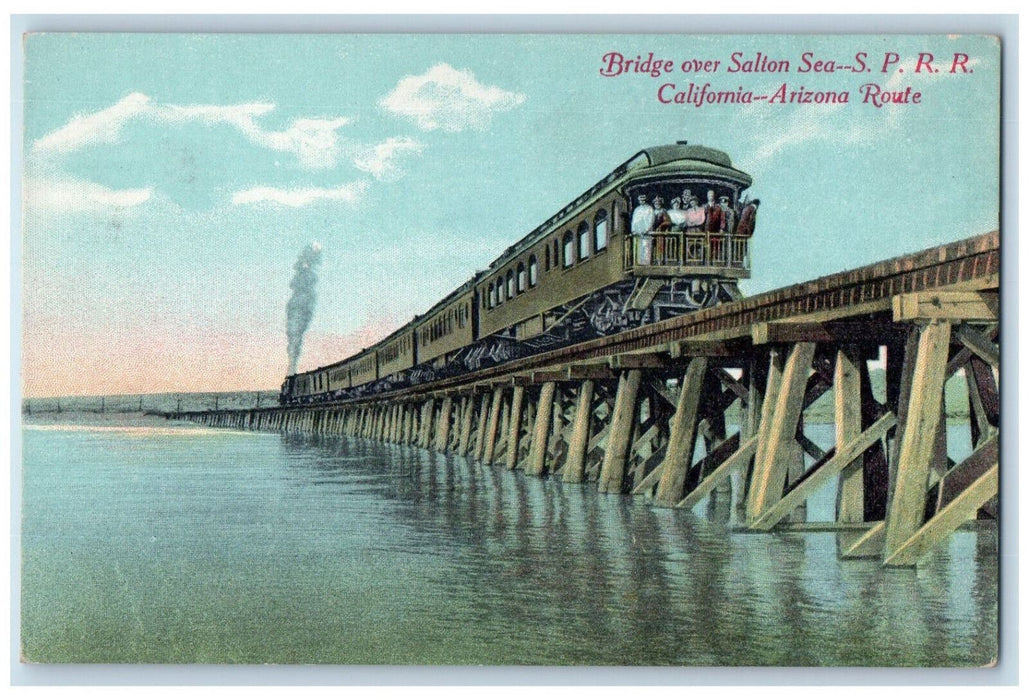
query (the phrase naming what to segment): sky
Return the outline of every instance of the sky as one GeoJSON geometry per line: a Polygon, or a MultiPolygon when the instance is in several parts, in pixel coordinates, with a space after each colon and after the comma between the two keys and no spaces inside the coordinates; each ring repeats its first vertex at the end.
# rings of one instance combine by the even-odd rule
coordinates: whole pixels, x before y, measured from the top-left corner
{"type": "Polygon", "coordinates": [[[301,371],[334,362],[384,337],[489,264],[500,253],[640,149],[681,140],[719,148],[754,179],[749,194],[762,200],[745,294],[752,294],[997,229],[999,202],[999,45],[982,36],[589,35],[227,35],[37,34],[25,40],[22,278],[22,378],[25,397],[267,389],[278,387],[287,369],[285,311],[295,259],[314,240],[323,246],[317,304],[300,359],[301,371]],[[696,87],[761,95],[810,91],[813,103],[675,104],[673,95],[696,87]],[[609,52],[673,61],[671,72],[602,75],[609,52]],[[918,103],[874,105],[862,101],[865,83],[892,93],[922,93],[918,103]],[[861,51],[868,71],[800,72],[802,57],[851,66],[861,51]],[[728,72],[734,65],[761,64],[757,54],[790,64],[789,72],[728,72]],[[714,72],[682,72],[687,59],[721,62],[714,72]],[[814,104],[814,92],[848,93],[847,104],[814,104]],[[932,53],[931,70],[917,64],[919,53],[932,53]],[[954,53],[968,56],[963,68],[953,67],[954,53]]]}

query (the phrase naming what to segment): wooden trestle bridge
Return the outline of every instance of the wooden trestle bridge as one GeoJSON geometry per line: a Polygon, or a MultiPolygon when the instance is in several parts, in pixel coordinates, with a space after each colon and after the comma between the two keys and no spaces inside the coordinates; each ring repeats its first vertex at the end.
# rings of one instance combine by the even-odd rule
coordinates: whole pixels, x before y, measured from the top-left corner
{"type": "Polygon", "coordinates": [[[879,557],[886,566],[911,566],[969,519],[997,519],[999,487],[999,234],[995,232],[773,291],[688,315],[453,378],[363,399],[319,405],[169,414],[212,426],[352,436],[437,450],[569,482],[595,482],[600,492],[645,497],[658,506],[691,508],[713,493],[726,494],[732,472],[740,471],[746,528],[762,532],[803,519],[806,499],[836,478],[836,521],[824,526],[839,530],[840,557],[879,557]],[[971,454],[956,462],[948,456],[944,382],[960,371],[967,386],[971,454]],[[832,391],[836,445],[826,452],[805,435],[805,413],[819,397],[832,391]],[[868,362],[885,360],[885,400],[873,395],[868,362]]]}

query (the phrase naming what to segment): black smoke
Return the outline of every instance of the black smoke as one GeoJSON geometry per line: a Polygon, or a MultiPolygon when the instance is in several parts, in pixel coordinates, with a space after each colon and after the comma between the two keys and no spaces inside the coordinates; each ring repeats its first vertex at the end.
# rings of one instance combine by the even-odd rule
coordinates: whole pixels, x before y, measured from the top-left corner
{"type": "Polygon", "coordinates": [[[294,274],[290,282],[291,295],[286,307],[287,348],[289,364],[288,374],[296,374],[304,336],[312,319],[317,297],[317,269],[321,262],[322,249],[319,243],[313,242],[301,251],[294,265],[294,274]]]}

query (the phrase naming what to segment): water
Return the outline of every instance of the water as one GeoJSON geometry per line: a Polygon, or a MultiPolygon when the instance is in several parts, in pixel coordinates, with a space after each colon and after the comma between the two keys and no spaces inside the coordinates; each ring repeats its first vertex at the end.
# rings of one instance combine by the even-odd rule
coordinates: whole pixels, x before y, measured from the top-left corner
{"type": "MultiPolygon", "coordinates": [[[[33,661],[60,662],[635,665],[983,665],[997,656],[997,541],[992,529],[959,532],[917,569],[882,569],[875,560],[838,561],[832,533],[752,534],[696,513],[653,508],[641,500],[597,495],[595,487],[540,480],[450,456],[364,441],[236,432],[136,420],[134,425],[28,425],[23,432],[22,634],[24,655],[33,661]]],[[[830,498],[823,494],[808,512],[812,519],[830,498]]]]}

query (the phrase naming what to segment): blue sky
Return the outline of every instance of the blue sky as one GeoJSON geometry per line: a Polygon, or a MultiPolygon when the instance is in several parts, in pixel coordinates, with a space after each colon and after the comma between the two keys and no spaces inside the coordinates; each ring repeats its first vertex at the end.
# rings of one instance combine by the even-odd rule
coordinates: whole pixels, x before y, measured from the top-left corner
{"type": "Polygon", "coordinates": [[[643,147],[684,139],[722,149],[755,180],[749,194],[762,198],[749,294],[995,229],[998,209],[999,50],[987,37],[420,35],[191,35],[44,34],[31,36],[26,43],[24,206],[24,383],[27,396],[276,387],[286,367],[284,312],[293,260],[314,239],[324,246],[318,304],[300,364],[304,369],[339,359],[422,311],[594,182],[643,147]],[[777,88],[850,91],[848,105],[665,105],[656,99],[659,86],[672,81],[681,90],[691,82],[767,94],[777,88]],[[609,51],[671,59],[718,59],[723,69],[710,75],[600,75],[601,57],[609,51]],[[859,50],[867,53],[870,73],[796,74],[803,52],[849,64],[859,50]],[[725,73],[732,52],[791,60],[791,73],[725,73]],[[861,105],[861,83],[923,92],[921,105],[861,105]],[[933,52],[940,73],[913,72],[918,52],[933,52]],[[953,52],[967,53],[972,74],[948,73],[953,52]],[[879,72],[885,52],[896,52],[900,61],[879,72]]]}

